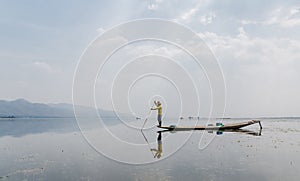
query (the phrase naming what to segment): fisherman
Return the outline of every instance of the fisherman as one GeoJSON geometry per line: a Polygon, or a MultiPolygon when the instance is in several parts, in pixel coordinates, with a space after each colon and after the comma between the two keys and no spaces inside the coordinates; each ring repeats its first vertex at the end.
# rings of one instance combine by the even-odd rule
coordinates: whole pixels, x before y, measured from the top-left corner
{"type": "Polygon", "coordinates": [[[154,101],[154,104],[157,106],[155,108],[151,108],[151,110],[158,110],[158,114],[157,118],[159,125],[157,126],[161,127],[162,121],[162,105],[160,101],[154,101]]]}

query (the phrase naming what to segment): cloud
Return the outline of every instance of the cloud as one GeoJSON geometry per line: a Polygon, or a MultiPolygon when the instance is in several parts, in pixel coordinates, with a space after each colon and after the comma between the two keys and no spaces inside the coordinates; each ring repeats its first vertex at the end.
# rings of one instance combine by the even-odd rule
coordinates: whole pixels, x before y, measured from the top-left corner
{"type": "Polygon", "coordinates": [[[200,17],[200,23],[204,25],[208,25],[208,24],[212,23],[212,21],[216,18],[216,14],[214,12],[210,12],[210,13],[204,15],[200,17]]]}
{"type": "Polygon", "coordinates": [[[286,63],[292,61],[297,63],[300,58],[300,41],[295,40],[286,38],[263,38],[253,37],[247,33],[243,27],[238,27],[238,34],[234,36],[229,36],[219,35],[215,33],[211,32],[206,32],[198,34],[216,53],[222,55],[229,51],[234,59],[238,62],[247,59],[252,58],[252,61],[258,62],[268,62],[271,66],[274,62],[281,63],[286,63]]]}
{"type": "MultiPolygon", "coordinates": [[[[203,9],[208,6],[211,1],[212,0],[201,0],[203,1],[198,1],[198,3],[194,6],[186,11],[182,13],[181,14],[179,17],[175,18],[175,21],[181,22],[188,23],[194,20],[198,15],[201,11],[203,9]]],[[[207,22],[212,21],[212,14],[210,13],[201,17],[200,20],[207,22]]]]}
{"type": "Polygon", "coordinates": [[[238,38],[243,39],[247,39],[248,38],[247,34],[244,29],[243,27],[239,27],[238,30],[239,31],[238,38]]]}
{"type": "Polygon", "coordinates": [[[241,24],[243,25],[247,25],[251,24],[255,25],[258,24],[262,24],[262,22],[258,21],[251,20],[247,20],[243,19],[242,21],[241,19],[241,24]]]}
{"type": "Polygon", "coordinates": [[[192,8],[186,12],[181,15],[181,19],[188,22],[191,21],[191,20],[195,15],[198,11],[199,10],[199,6],[196,6],[198,7],[192,8]]]}
{"type": "Polygon", "coordinates": [[[227,108],[227,115],[244,116],[272,116],[297,115],[298,111],[294,108],[300,106],[300,100],[298,94],[300,87],[298,83],[300,80],[300,50],[300,41],[287,38],[278,38],[254,37],[242,27],[238,27],[239,33],[233,36],[217,34],[213,32],[206,32],[198,34],[212,49],[216,56],[219,60],[224,72],[227,85],[228,97],[227,108]],[[242,102],[243,106],[239,106],[242,102]]]}
{"type": "Polygon", "coordinates": [[[43,62],[42,62],[37,61],[33,63],[33,66],[39,69],[48,73],[55,73],[59,71],[58,69],[51,66],[50,64],[43,62]]]}
{"type": "Polygon", "coordinates": [[[152,54],[158,55],[162,55],[166,57],[175,58],[176,56],[180,56],[183,52],[183,51],[177,48],[170,45],[157,44],[145,44],[139,46],[129,47],[127,52],[132,56],[138,56],[152,54]]]}
{"type": "Polygon", "coordinates": [[[154,0],[154,2],[153,2],[150,0],[148,6],[147,5],[148,10],[153,10],[153,11],[157,10],[159,6],[163,1],[164,0],[154,0]]]}
{"type": "Polygon", "coordinates": [[[105,31],[105,29],[101,27],[97,29],[97,31],[99,34],[103,34],[105,31]]]}
{"type": "Polygon", "coordinates": [[[269,13],[268,17],[261,21],[251,20],[241,20],[241,24],[246,25],[250,24],[259,25],[278,25],[285,28],[288,28],[300,25],[300,7],[291,7],[289,8],[279,8],[275,9],[269,13]]]}

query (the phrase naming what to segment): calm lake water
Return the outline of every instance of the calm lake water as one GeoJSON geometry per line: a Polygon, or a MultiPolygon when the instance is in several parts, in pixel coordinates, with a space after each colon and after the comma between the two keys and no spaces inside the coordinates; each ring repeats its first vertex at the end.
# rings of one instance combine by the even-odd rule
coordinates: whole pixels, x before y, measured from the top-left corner
{"type": "MultiPolygon", "coordinates": [[[[260,135],[259,126],[255,124],[245,128],[246,132],[214,132],[200,131],[170,132],[156,133],[159,129],[155,127],[155,121],[148,121],[143,132],[139,130],[145,120],[136,120],[120,124],[116,121],[107,118],[105,121],[112,123],[103,128],[98,122],[91,119],[80,122],[81,132],[75,119],[55,119],[0,119],[0,180],[300,180],[300,119],[261,119],[263,128],[260,135]]],[[[192,125],[196,123],[200,125],[208,124],[205,120],[200,119],[198,123],[192,120],[183,120],[177,124],[186,125],[192,125]]],[[[224,123],[232,123],[246,120],[231,119],[222,121],[224,123]]]]}

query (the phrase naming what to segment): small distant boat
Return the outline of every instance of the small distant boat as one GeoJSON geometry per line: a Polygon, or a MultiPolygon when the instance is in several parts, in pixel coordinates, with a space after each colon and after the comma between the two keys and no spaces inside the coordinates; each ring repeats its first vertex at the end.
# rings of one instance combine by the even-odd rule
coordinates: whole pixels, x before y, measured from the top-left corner
{"type": "Polygon", "coordinates": [[[13,115],[9,115],[7,116],[0,116],[0,118],[17,118],[13,115]]]}
{"type": "Polygon", "coordinates": [[[219,124],[215,126],[214,125],[202,126],[178,126],[178,127],[174,125],[168,126],[157,126],[160,128],[168,130],[176,131],[193,130],[233,130],[238,129],[254,124],[259,124],[261,129],[263,129],[262,128],[261,124],[259,120],[252,120],[250,121],[237,123],[225,124],[219,124]]]}

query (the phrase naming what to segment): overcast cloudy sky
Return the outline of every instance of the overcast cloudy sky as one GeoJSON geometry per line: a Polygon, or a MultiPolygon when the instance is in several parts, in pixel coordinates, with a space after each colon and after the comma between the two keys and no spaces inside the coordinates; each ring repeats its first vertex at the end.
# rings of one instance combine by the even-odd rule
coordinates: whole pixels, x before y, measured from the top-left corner
{"type": "Polygon", "coordinates": [[[0,99],[11,100],[19,98],[24,98],[34,102],[49,102],[53,103],[62,102],[72,103],[72,85],[73,75],[80,56],[90,42],[94,40],[97,36],[113,26],[131,20],[145,18],[160,18],[178,22],[191,28],[206,42],[218,59],[224,72],[227,89],[226,116],[300,116],[300,28],[300,2],[296,0],[249,0],[245,1],[227,0],[149,0],[91,1],[87,2],[78,0],[60,1],[56,0],[48,1],[37,1],[33,0],[21,1],[2,0],[0,8],[0,95],[0,99]]]}

